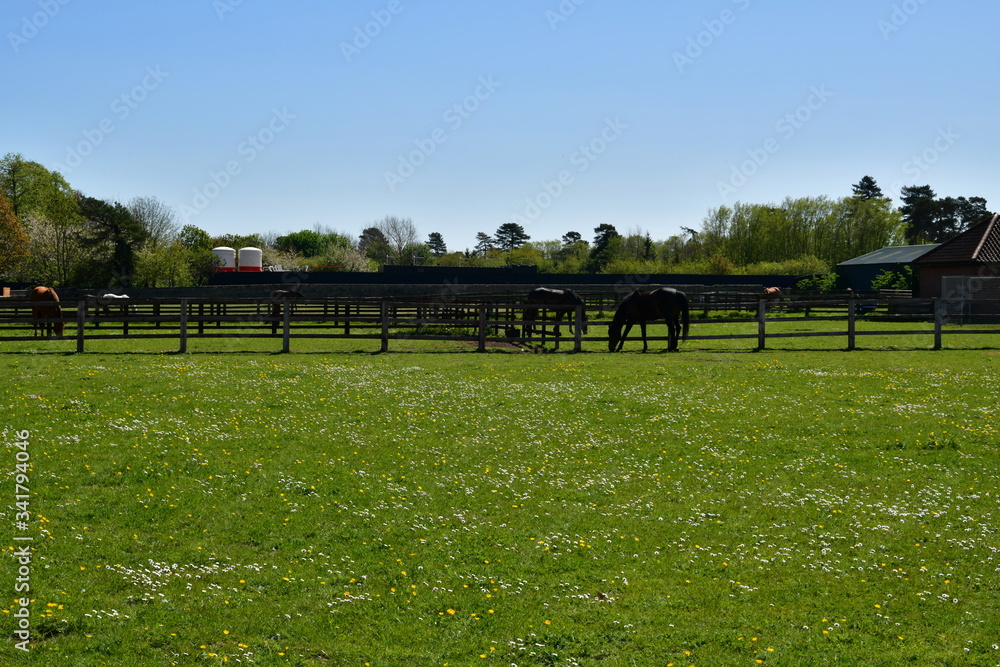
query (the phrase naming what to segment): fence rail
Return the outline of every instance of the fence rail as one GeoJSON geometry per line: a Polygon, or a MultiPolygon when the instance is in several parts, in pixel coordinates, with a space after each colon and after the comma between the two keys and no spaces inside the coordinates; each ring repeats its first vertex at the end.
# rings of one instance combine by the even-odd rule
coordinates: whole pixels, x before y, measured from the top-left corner
{"type": "MultiPolygon", "coordinates": [[[[34,318],[30,302],[23,299],[0,299],[0,342],[55,340],[38,333],[47,324],[63,323],[63,340],[75,339],[77,352],[84,352],[88,341],[131,338],[178,340],[178,352],[186,352],[191,338],[271,338],[281,340],[281,351],[290,352],[292,339],[379,339],[381,351],[387,351],[391,340],[448,340],[473,342],[481,352],[491,343],[569,343],[574,351],[581,351],[584,342],[608,342],[607,335],[583,334],[583,323],[600,330],[608,325],[614,305],[600,300],[588,301],[585,307],[524,305],[511,298],[486,300],[312,299],[206,299],[202,298],[105,300],[87,299],[62,303],[62,318],[34,318]],[[537,322],[524,322],[525,309],[539,310],[537,322]]],[[[844,337],[849,350],[855,349],[858,337],[883,335],[933,335],[934,349],[941,349],[944,334],[998,334],[1000,329],[954,327],[971,323],[1000,324],[1000,301],[991,302],[983,310],[994,315],[953,317],[943,300],[883,298],[873,299],[824,299],[768,301],[729,300],[720,298],[693,304],[691,340],[756,339],[756,349],[765,349],[769,339],[808,337],[844,337]],[[756,333],[697,334],[698,324],[756,324],[756,333]],[[844,326],[825,331],[775,331],[776,325],[791,322],[841,322],[844,326]],[[933,329],[868,329],[859,332],[856,324],[862,319],[870,323],[932,322],[933,329]],[[728,317],[709,317],[713,313],[725,313],[728,317]]],[[[667,340],[660,335],[649,340],[667,340]]]]}

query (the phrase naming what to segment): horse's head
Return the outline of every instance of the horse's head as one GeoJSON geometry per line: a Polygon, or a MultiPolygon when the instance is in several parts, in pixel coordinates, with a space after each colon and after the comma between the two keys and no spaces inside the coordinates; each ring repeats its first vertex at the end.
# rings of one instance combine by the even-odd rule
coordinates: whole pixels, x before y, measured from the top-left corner
{"type": "Polygon", "coordinates": [[[587,325],[588,319],[585,310],[582,315],[582,319],[581,330],[583,334],[588,334],[588,323],[587,325]]]}
{"type": "Polygon", "coordinates": [[[609,326],[608,330],[609,344],[609,352],[615,352],[621,340],[622,323],[614,320],[609,326]]]}

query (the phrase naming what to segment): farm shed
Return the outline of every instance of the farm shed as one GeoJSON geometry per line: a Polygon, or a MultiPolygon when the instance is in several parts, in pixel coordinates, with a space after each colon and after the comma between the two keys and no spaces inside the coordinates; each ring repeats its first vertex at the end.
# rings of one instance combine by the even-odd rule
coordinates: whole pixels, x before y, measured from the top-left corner
{"type": "MultiPolygon", "coordinates": [[[[916,259],[913,264],[918,275],[919,295],[920,299],[945,296],[942,285],[945,278],[952,280],[962,277],[970,278],[980,283],[996,283],[1000,273],[1000,214],[988,218],[916,259]]],[[[994,296],[979,295],[985,298],[998,298],[994,296]]]]}
{"type": "Polygon", "coordinates": [[[856,291],[868,291],[872,289],[872,282],[882,271],[899,272],[905,267],[911,265],[916,259],[937,248],[939,244],[928,244],[924,245],[894,246],[880,249],[852,259],[842,262],[836,266],[836,273],[841,277],[841,286],[856,291]]]}

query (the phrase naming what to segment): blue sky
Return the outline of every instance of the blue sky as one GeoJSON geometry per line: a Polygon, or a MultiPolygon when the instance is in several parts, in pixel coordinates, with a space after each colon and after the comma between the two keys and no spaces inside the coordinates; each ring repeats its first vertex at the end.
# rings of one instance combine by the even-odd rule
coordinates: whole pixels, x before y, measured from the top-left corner
{"type": "Polygon", "coordinates": [[[1000,209],[995,161],[998,145],[995,29],[1000,6],[984,0],[843,0],[837,3],[736,0],[678,3],[581,0],[286,2],[255,0],[180,0],[155,3],[67,0],[7,0],[2,11],[4,104],[0,106],[0,153],[16,152],[61,172],[74,187],[93,197],[122,201],[149,194],[174,207],[181,220],[213,233],[291,232],[323,225],[355,235],[386,214],[412,218],[422,236],[439,231],[452,251],[470,248],[478,231],[492,233],[504,222],[519,221],[534,240],[557,239],[572,229],[590,238],[602,222],[664,239],[687,227],[698,228],[709,209],[734,202],[779,202],[787,196],[844,196],[867,173],[890,194],[902,186],[930,184],[940,196],[981,196],[1000,209]]]}

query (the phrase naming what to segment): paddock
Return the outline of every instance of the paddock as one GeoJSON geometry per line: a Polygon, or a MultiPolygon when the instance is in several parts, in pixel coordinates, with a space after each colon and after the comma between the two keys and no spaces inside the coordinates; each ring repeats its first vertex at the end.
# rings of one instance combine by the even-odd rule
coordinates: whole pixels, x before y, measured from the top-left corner
{"type": "MultiPolygon", "coordinates": [[[[538,322],[539,336],[526,338],[520,330],[525,308],[539,308],[525,304],[520,294],[441,298],[247,298],[131,298],[127,308],[106,309],[97,299],[66,299],[62,302],[65,336],[44,341],[34,335],[29,301],[21,297],[0,298],[0,351],[8,343],[30,341],[45,345],[67,340],[75,341],[75,352],[85,353],[89,341],[124,339],[159,339],[175,342],[170,351],[187,352],[192,339],[257,338],[274,340],[280,352],[292,352],[294,341],[306,339],[352,339],[378,342],[378,351],[387,352],[395,341],[452,341],[470,344],[479,352],[500,344],[537,348],[563,342],[571,352],[584,352],[590,344],[608,343],[607,328],[615,308],[615,296],[583,294],[583,306],[546,306],[549,315],[565,309],[576,326],[558,331],[543,311],[538,322]],[[589,335],[583,335],[580,325],[585,315],[591,328],[589,335]]],[[[691,335],[681,351],[702,341],[723,340],[745,342],[748,349],[763,350],[781,339],[819,337],[842,338],[845,348],[853,351],[866,336],[916,336],[914,347],[931,339],[934,350],[944,348],[944,338],[966,334],[998,334],[999,301],[980,304],[979,315],[954,316],[946,299],[916,299],[876,295],[820,298],[811,294],[772,302],[755,295],[692,294],[691,335]]],[[[651,352],[663,347],[667,336],[651,335],[651,352]]]]}

